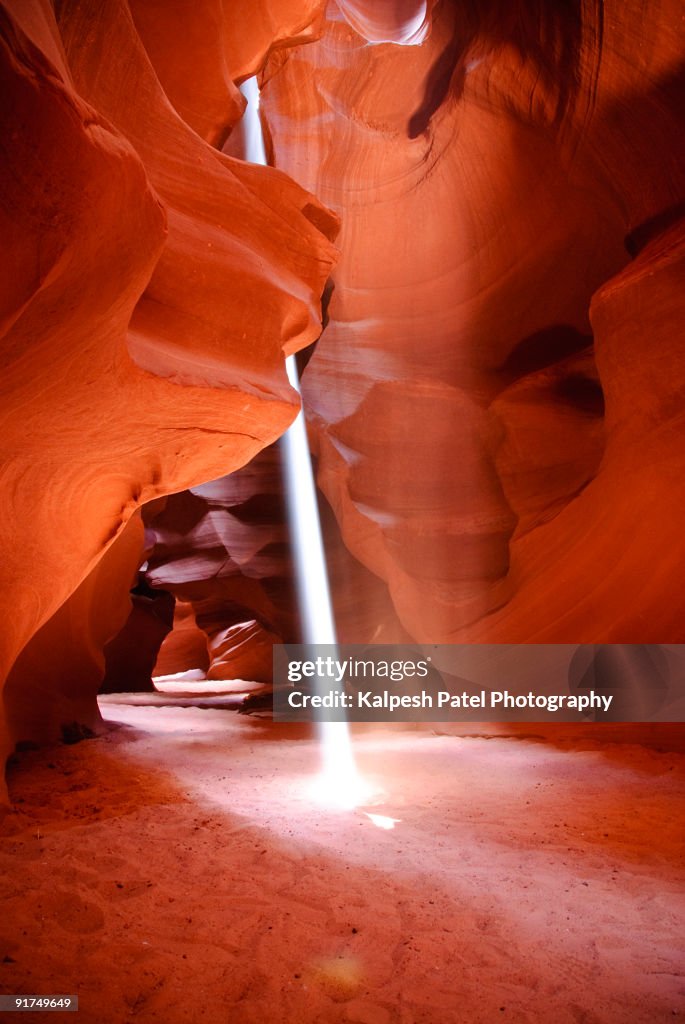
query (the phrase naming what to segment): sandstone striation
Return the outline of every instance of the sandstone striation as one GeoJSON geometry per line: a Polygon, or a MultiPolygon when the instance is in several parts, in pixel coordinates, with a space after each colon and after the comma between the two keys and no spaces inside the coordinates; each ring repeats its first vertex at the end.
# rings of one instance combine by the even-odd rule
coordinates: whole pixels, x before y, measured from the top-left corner
{"type": "Polygon", "coordinates": [[[171,675],[196,670],[205,675],[209,665],[207,646],[207,636],[197,625],[193,604],[188,601],[175,600],[172,629],[160,644],[155,664],[152,670],[152,677],[171,675]]]}
{"type": "Polygon", "coordinates": [[[66,735],[77,738],[86,731],[93,732],[100,727],[100,717],[95,698],[105,671],[105,646],[124,627],[131,610],[129,589],[140,561],[143,544],[143,527],[139,511],[135,512],[116,539],[73,593],[32,637],[16,659],[5,684],[4,697],[9,735],[19,740],[42,743],[55,742],[66,735]]]}
{"type": "MultiPolygon", "coordinates": [[[[251,658],[259,676],[241,678],[263,678],[266,638],[295,640],[297,614],[283,495],[279,446],[273,445],[261,452],[245,467],[224,478],[169,497],[164,510],[150,521],[150,532],[154,539],[145,576],[151,585],[169,590],[178,600],[191,606],[194,620],[205,635],[209,657],[208,678],[239,678],[229,673],[246,671],[251,658]],[[248,657],[245,650],[254,647],[253,653],[248,657]]],[[[167,671],[175,672],[204,666],[183,664],[186,651],[180,649],[177,663],[170,657],[175,641],[172,634],[161,655],[167,671]]],[[[271,649],[268,653],[270,678],[271,649]]]]}
{"type": "Polygon", "coordinates": [[[684,541],[674,535],[684,433],[674,395],[682,376],[681,314],[672,271],[656,253],[666,246],[673,262],[680,229],[658,239],[683,209],[683,42],[673,28],[682,18],[682,3],[508,4],[436,4],[430,36],[422,47],[366,45],[364,22],[345,23],[333,11],[320,42],[272,57],[263,76],[263,102],[273,161],[342,216],[341,258],[333,275],[327,327],[302,377],[319,477],[347,549],[387,585],[389,599],[410,636],[426,641],[546,641],[678,640],[682,634],[684,541]],[[657,363],[665,369],[662,383],[654,382],[657,363]],[[650,237],[655,245],[631,261],[650,237]]]}
{"type": "MultiPolygon", "coordinates": [[[[3,3],[0,17],[2,137],[11,141],[1,171],[4,270],[2,292],[3,407],[2,555],[3,634],[0,675],[4,679],[20,652],[88,578],[142,502],[232,471],[283,432],[297,410],[297,400],[286,380],[282,357],[315,339],[320,329],[319,297],[333,261],[336,220],[317,201],[279,171],[245,165],[214,151],[183,121],[166,96],[124,0],[65,0],[54,17],[49,5],[36,2],[3,3]]],[[[285,44],[290,23],[272,3],[272,19],[254,41],[245,40],[241,60],[257,66],[269,47],[269,31],[277,24],[279,44],[285,44]]],[[[23,739],[55,730],[48,705],[20,715],[23,739]]],[[[161,8],[154,61],[170,36],[161,8]]],[[[96,717],[93,682],[82,679],[83,701],[96,717]]],[[[12,704],[27,681],[16,665],[12,704]]],[[[127,568],[117,584],[127,593],[132,575],[127,568]]],[[[56,619],[52,626],[56,646],[61,634],[56,619]]],[[[7,750],[14,737],[6,734],[1,744],[7,750]]],[[[11,720],[18,721],[15,706],[7,706],[11,720]]]]}
{"type": "Polygon", "coordinates": [[[6,0],[0,4],[0,114],[7,153],[0,170],[4,273],[0,284],[3,442],[0,679],[8,678],[1,750],[19,739],[54,738],[72,718],[94,729],[103,650],[130,613],[128,591],[147,550],[136,510],[163,495],[175,495],[156,516],[148,582],[173,593],[184,629],[165,644],[158,665],[257,673],[272,639],[296,637],[297,625],[277,455],[269,447],[291,422],[298,404],[284,373],[284,357],[317,341],[326,287],[325,328],[303,374],[303,391],[321,488],[340,634],[344,640],[678,642],[682,633],[685,544],[679,522],[683,473],[682,253],[684,212],[682,0],[545,3],[306,0],[163,2],[6,0]],[[255,167],[226,154],[241,152],[235,125],[244,104],[236,87],[260,68],[267,149],[276,168],[255,167]],[[332,243],[341,221],[340,263],[332,243]]]}

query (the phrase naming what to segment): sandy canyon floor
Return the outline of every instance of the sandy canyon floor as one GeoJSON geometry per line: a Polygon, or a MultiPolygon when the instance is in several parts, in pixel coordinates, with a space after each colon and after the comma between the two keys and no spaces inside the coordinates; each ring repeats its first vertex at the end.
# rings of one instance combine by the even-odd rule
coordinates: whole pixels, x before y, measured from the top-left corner
{"type": "MultiPolygon", "coordinates": [[[[78,1020],[95,1024],[213,1022],[232,1024],[357,1022],[361,1024],[490,1024],[495,1021],[567,1024],[648,1024],[685,1018],[685,964],[683,830],[684,754],[629,742],[601,742],[579,727],[537,727],[460,737],[431,731],[367,729],[354,738],[360,767],[379,793],[369,806],[350,811],[329,809],[309,789],[318,764],[317,745],[305,727],[247,718],[223,708],[148,705],[119,696],[101,701],[111,731],[93,740],[16,754],[10,772],[11,811],[4,818],[0,848],[3,905],[0,926],[1,992],[79,994],[78,1020]]],[[[33,1013],[21,1020],[57,1018],[33,1013]]]]}

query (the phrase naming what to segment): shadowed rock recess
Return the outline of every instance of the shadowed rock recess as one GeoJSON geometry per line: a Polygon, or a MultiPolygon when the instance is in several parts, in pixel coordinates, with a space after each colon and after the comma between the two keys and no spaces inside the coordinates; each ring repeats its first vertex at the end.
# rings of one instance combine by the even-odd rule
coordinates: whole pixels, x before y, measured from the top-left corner
{"type": "MultiPolygon", "coordinates": [[[[345,641],[673,643],[684,640],[685,498],[683,287],[685,236],[682,0],[477,0],[398,3],[182,0],[0,0],[1,221],[2,465],[0,678],[5,682],[0,754],[20,740],[50,741],[72,722],[98,729],[96,696],[105,668],[103,650],[128,620],[131,585],[168,589],[176,599],[176,628],[163,645],[158,672],[198,667],[213,677],[268,677],[269,644],[298,636],[278,452],[272,445],[294,419],[298,398],[287,383],[283,358],[316,342],[301,379],[319,483],[340,635],[345,641]],[[270,168],[231,158],[244,103],[237,85],[257,72],[270,168]]],[[[144,660],[146,677],[171,616],[170,597],[144,660]]]]}

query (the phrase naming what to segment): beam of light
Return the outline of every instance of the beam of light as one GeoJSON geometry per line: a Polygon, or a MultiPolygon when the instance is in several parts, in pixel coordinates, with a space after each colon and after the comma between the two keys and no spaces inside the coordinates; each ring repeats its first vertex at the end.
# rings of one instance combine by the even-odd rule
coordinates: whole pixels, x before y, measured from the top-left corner
{"type": "MultiPolygon", "coordinates": [[[[294,555],[298,600],[302,623],[303,641],[308,644],[336,645],[337,640],[314,480],[304,417],[301,409],[295,421],[281,440],[289,524],[294,555]]],[[[321,772],[312,789],[312,797],[327,806],[338,809],[352,809],[370,799],[371,791],[357,771],[347,722],[318,722],[318,730],[322,762],[321,772]]],[[[259,89],[255,77],[245,81],[240,88],[248,104],[243,117],[243,135],[246,160],[265,166],[267,162],[259,115],[259,89]]],[[[286,359],[286,369],[291,386],[300,393],[299,378],[295,357],[291,356],[286,359]]]]}
{"type": "MultiPolygon", "coordinates": [[[[290,528],[294,551],[298,597],[302,619],[303,639],[305,643],[335,645],[337,640],[314,480],[303,412],[301,408],[296,419],[282,439],[286,479],[286,490],[290,528]]],[[[298,372],[294,356],[289,356],[286,361],[288,379],[294,389],[300,392],[298,372]]]]}
{"type": "MultiPolygon", "coordinates": [[[[335,645],[337,641],[315,486],[303,412],[299,411],[297,418],[281,440],[285,472],[289,524],[295,561],[298,598],[304,643],[335,645]]],[[[311,796],[325,805],[341,809],[351,809],[371,798],[371,791],[357,771],[347,722],[317,722],[322,760],[321,774],[312,787],[311,796]]],[[[299,380],[294,357],[288,357],[286,364],[290,383],[299,393],[299,380]]],[[[326,691],[330,691],[330,679],[326,684],[326,691]]]]}
{"type": "Polygon", "coordinates": [[[241,84],[240,90],[247,103],[241,123],[243,138],[242,144],[246,161],[266,166],[267,162],[264,140],[259,117],[259,89],[257,78],[253,76],[241,84]]]}

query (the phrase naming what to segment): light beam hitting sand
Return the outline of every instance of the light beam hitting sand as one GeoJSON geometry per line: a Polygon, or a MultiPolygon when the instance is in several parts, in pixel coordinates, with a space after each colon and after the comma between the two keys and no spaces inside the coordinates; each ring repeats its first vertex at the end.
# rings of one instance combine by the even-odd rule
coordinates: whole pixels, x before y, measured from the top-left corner
{"type": "MultiPolygon", "coordinates": [[[[337,641],[314,480],[303,412],[301,408],[295,421],[281,440],[290,534],[295,564],[295,572],[304,643],[335,645],[337,641]]],[[[370,787],[361,778],[356,768],[347,722],[318,722],[318,728],[322,759],[321,771],[311,788],[311,796],[331,807],[350,809],[368,801],[371,795],[370,787]]],[[[250,162],[266,165],[267,161],[259,116],[259,91],[256,78],[250,78],[240,88],[247,101],[247,107],[243,116],[246,157],[250,162]]],[[[300,393],[299,378],[295,357],[291,356],[286,359],[288,378],[293,388],[300,393]]]]}

